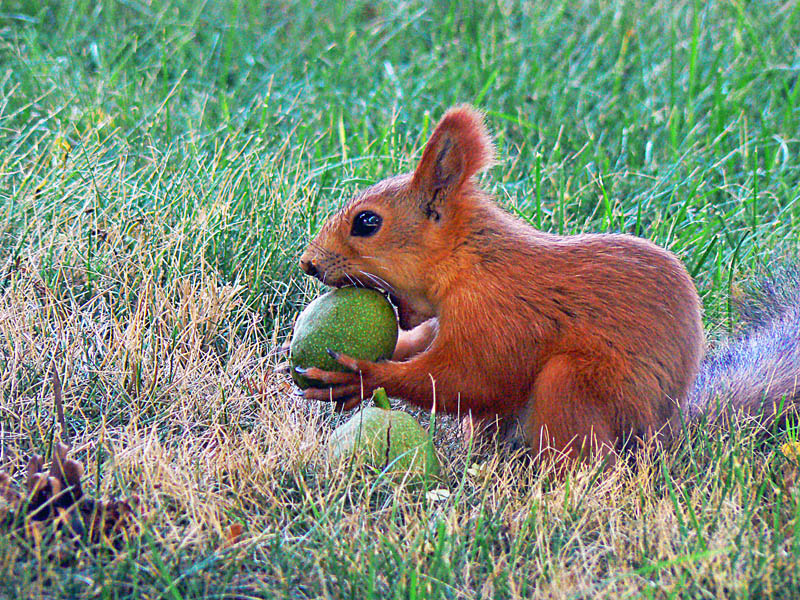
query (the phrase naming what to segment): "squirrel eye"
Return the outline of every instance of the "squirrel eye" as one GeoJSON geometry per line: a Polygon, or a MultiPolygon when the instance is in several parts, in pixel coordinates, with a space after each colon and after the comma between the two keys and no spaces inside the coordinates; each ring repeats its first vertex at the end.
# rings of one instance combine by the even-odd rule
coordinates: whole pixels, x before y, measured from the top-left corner
{"type": "Polygon", "coordinates": [[[353,221],[351,231],[351,235],[357,237],[368,237],[374,235],[380,228],[382,224],[382,219],[380,215],[371,211],[362,211],[356,215],[353,221]]]}

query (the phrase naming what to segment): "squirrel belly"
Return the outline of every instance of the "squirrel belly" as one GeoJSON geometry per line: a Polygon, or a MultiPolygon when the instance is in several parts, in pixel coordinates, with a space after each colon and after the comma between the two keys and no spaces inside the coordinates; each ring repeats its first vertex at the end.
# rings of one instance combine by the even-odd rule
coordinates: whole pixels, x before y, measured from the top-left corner
{"type": "MultiPolygon", "coordinates": [[[[700,301],[688,272],[674,255],[644,239],[618,234],[559,236],[541,232],[501,209],[476,186],[475,174],[492,163],[494,151],[481,114],[465,105],[449,110],[437,125],[414,172],[386,179],[360,192],[324,224],[299,261],[303,270],[331,286],[355,285],[383,288],[397,304],[402,333],[392,361],[372,362],[339,356],[348,374],[309,370],[308,376],[326,383],[330,388],[305,390],[306,398],[337,401],[340,408],[351,409],[378,387],[417,406],[472,416],[478,423],[499,420],[501,429],[519,425],[525,442],[535,451],[557,451],[576,457],[591,449],[606,454],[625,449],[632,438],[644,439],[664,431],[675,433],[683,410],[700,414],[709,398],[692,390],[696,380],[716,382],[708,389],[723,389],[724,367],[705,368],[698,380],[704,345],[700,301]]],[[[782,391],[800,372],[800,359],[778,362],[782,391]]],[[[751,363],[767,345],[755,342],[751,363]]],[[[785,326],[797,333],[800,317],[785,326]]],[[[731,363],[732,358],[720,358],[719,365],[731,363]]]]}

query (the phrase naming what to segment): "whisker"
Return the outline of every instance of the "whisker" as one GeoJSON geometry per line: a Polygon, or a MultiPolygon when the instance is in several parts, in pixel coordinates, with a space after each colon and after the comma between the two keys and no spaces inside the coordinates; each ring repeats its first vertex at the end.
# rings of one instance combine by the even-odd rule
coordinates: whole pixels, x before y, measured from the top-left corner
{"type": "Polygon", "coordinates": [[[378,276],[362,270],[359,270],[362,274],[369,278],[372,282],[377,284],[380,287],[382,287],[389,291],[396,293],[396,289],[384,279],[378,276]]]}
{"type": "Polygon", "coordinates": [[[388,272],[389,271],[391,270],[387,267],[382,265],[376,265],[380,268],[382,268],[388,272]]]}
{"type": "Polygon", "coordinates": [[[325,258],[332,256],[334,253],[321,246],[318,242],[311,240],[308,245],[312,247],[322,254],[325,258]]]}

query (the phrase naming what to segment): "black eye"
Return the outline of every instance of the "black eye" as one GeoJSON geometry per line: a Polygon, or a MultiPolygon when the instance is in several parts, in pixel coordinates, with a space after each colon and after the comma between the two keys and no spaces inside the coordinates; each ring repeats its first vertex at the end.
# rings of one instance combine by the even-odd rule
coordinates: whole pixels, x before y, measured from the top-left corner
{"type": "Polygon", "coordinates": [[[381,216],[371,211],[362,211],[355,216],[351,230],[351,235],[357,237],[368,237],[374,235],[380,228],[382,224],[382,220],[381,216]]]}

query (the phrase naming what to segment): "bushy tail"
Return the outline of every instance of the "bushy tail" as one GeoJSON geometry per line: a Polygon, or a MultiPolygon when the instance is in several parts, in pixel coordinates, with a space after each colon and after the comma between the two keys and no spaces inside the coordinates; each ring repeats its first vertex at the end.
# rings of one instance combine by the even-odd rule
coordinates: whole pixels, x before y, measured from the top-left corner
{"type": "Polygon", "coordinates": [[[710,424],[724,422],[733,412],[757,418],[766,426],[772,425],[776,419],[783,419],[788,413],[800,411],[800,269],[792,265],[782,265],[774,274],[755,282],[738,308],[744,327],[743,334],[720,345],[705,358],[687,405],[689,420],[705,418],[710,424]]]}

